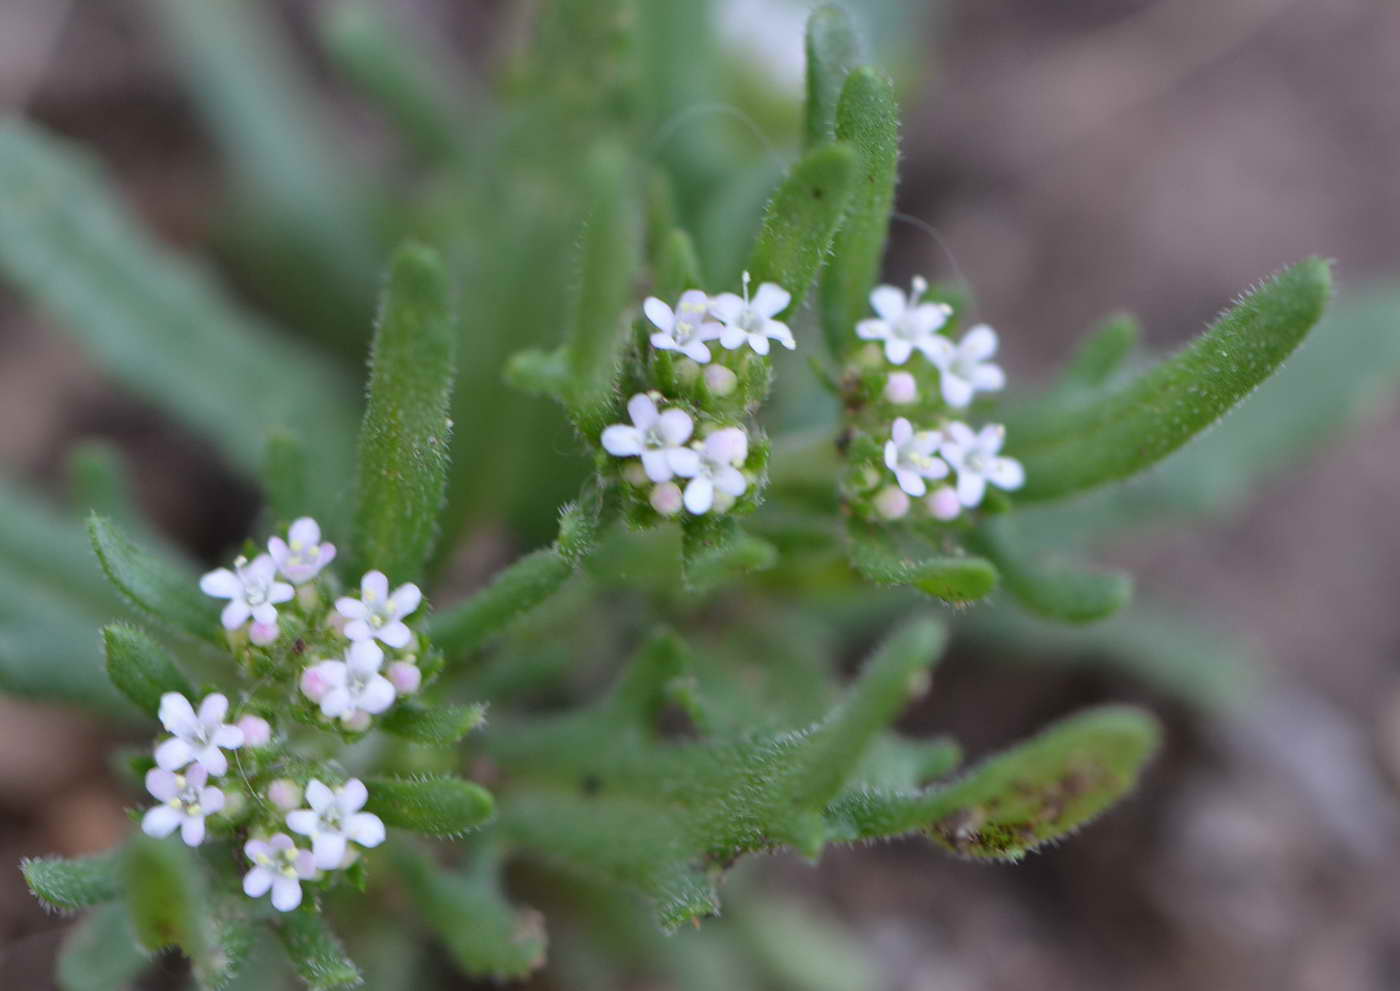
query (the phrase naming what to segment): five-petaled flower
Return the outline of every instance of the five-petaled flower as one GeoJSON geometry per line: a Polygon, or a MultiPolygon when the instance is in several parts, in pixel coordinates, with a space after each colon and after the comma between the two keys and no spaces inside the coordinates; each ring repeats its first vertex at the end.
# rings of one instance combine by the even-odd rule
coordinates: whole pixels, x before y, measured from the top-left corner
{"type": "Polygon", "coordinates": [[[1025,475],[1022,465],[1014,459],[998,455],[1005,437],[1005,428],[999,424],[990,424],[977,433],[964,423],[955,422],[948,425],[940,452],[957,474],[956,491],[959,502],[966,507],[976,507],[983,499],[987,482],[1005,490],[1016,490],[1024,483],[1025,475]]]}
{"type": "Polygon", "coordinates": [[[371,639],[353,641],[345,653],[344,659],[322,661],[306,669],[301,680],[302,691],[310,698],[320,704],[321,712],[329,718],[340,718],[348,722],[354,720],[358,712],[374,715],[384,712],[394,701],[396,694],[394,686],[380,671],[384,656],[381,647],[371,639]]]}
{"type": "Polygon", "coordinates": [[[617,457],[640,457],[647,477],[658,483],[670,480],[673,476],[692,477],[699,468],[699,456],[684,445],[691,435],[693,426],[690,416],[682,410],[674,407],[659,412],[654,400],[648,395],[638,393],[628,401],[628,410],[633,425],[618,424],[607,427],[601,435],[601,444],[607,452],[617,457]]]}
{"type": "Polygon", "coordinates": [[[787,324],[773,318],[788,307],[791,301],[791,294],[776,283],[761,283],[751,300],[749,296],[750,275],[746,270],[742,277],[743,297],[727,292],[715,296],[710,302],[710,313],[722,322],[723,330],[719,338],[721,345],[728,350],[738,349],[746,343],[759,355],[768,355],[771,338],[790,350],[795,348],[795,340],[787,324]]]}
{"type": "Polygon", "coordinates": [[[207,784],[208,774],[203,766],[197,764],[180,773],[159,767],[148,770],[145,781],[147,789],[162,804],[148,810],[142,818],[142,829],[146,834],[160,838],[167,837],[179,827],[182,840],[190,847],[199,846],[205,837],[205,817],[220,811],[224,807],[225,797],[221,790],[207,784]]]}
{"type": "Polygon", "coordinates": [[[708,512],[716,503],[716,492],[731,500],[743,494],[747,487],[747,479],[739,469],[747,458],[748,444],[746,432],[740,427],[729,427],[712,432],[697,448],[699,452],[698,470],[684,489],[684,503],[687,510],[696,516],[708,512]]]}
{"type": "Polygon", "coordinates": [[[204,697],[197,714],[188,700],[179,693],[169,692],[162,695],[158,713],[161,723],[172,736],[156,746],[155,758],[159,768],[176,772],[192,762],[216,778],[227,772],[227,759],[222,751],[237,749],[244,744],[244,732],[238,726],[224,722],[229,704],[225,695],[214,693],[204,697]]]}
{"type": "Polygon", "coordinates": [[[218,598],[231,599],[221,614],[222,625],[229,630],[236,629],[251,617],[259,624],[276,624],[277,618],[276,605],[290,600],[294,594],[293,586],[276,580],[277,565],[269,554],[261,554],[250,563],[241,557],[235,561],[234,570],[220,568],[205,574],[200,580],[200,588],[205,594],[218,598]]]}
{"type": "Polygon", "coordinates": [[[710,318],[710,299],[704,292],[699,290],[688,290],[681,295],[674,310],[659,298],[649,297],[644,300],[643,309],[649,321],[659,329],[650,336],[651,343],[656,349],[678,351],[700,364],[707,364],[711,359],[711,353],[705,342],[719,338],[722,328],[710,318]]]}
{"type": "Polygon", "coordinates": [[[931,361],[939,368],[943,398],[954,408],[963,408],[969,405],[977,391],[998,391],[1005,386],[1005,375],[1000,367],[990,362],[997,349],[998,339],[994,330],[986,324],[978,324],[970,329],[957,344],[940,336],[941,345],[928,353],[931,361]]]}
{"type": "Polygon", "coordinates": [[[878,317],[860,321],[856,328],[857,335],[864,340],[883,340],[886,358],[895,365],[903,365],[916,348],[932,360],[951,343],[938,333],[952,313],[951,307],[943,303],[919,302],[928,285],[922,277],[915,277],[909,295],[890,285],[877,286],[870,294],[870,302],[878,317]]]}
{"type": "Polygon", "coordinates": [[[290,525],[287,542],[277,535],[268,540],[268,550],[280,573],[295,585],[300,585],[312,579],[335,558],[336,547],[328,542],[322,544],[320,527],[315,520],[309,517],[301,517],[290,525]]]}
{"type": "Polygon", "coordinates": [[[421,591],[415,584],[405,583],[389,594],[387,577],[377,569],[364,574],[361,583],[361,598],[341,597],[336,602],[336,611],[347,620],[342,631],[352,641],[376,639],[393,648],[405,648],[412,639],[412,632],[402,620],[417,609],[422,599],[421,591]]]}
{"type": "Polygon", "coordinates": [[[359,779],[351,779],[335,790],[313,778],[306,786],[305,797],[310,809],[301,809],[287,814],[286,824],[292,831],[311,838],[315,866],[326,871],[339,868],[345,859],[348,843],[353,842],[367,848],[378,846],[385,839],[385,827],[377,815],[361,811],[368,797],[364,784],[359,779]]]}
{"type": "Polygon", "coordinates": [[[297,848],[291,838],[284,833],[278,833],[267,840],[251,839],[245,844],[244,853],[254,865],[243,877],[243,890],[249,897],[259,898],[271,890],[271,902],[278,911],[287,912],[296,908],[302,901],[301,881],[313,878],[317,870],[312,852],[297,848]]]}
{"type": "Polygon", "coordinates": [[[927,490],[925,479],[939,479],[948,476],[950,466],[936,455],[944,438],[939,431],[915,431],[908,419],[901,417],[894,421],[890,439],[885,443],[884,456],[886,467],[893,472],[902,490],[911,496],[922,497],[927,490]]]}

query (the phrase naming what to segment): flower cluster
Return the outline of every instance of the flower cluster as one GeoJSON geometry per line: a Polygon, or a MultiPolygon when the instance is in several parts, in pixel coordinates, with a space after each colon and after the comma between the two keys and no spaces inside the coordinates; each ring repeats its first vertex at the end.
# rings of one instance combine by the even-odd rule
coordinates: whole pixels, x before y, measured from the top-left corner
{"type": "Polygon", "coordinates": [[[384,822],[364,809],[369,791],[359,779],[343,780],[333,768],[314,773],[275,733],[267,717],[281,716],[350,733],[363,732],[401,696],[417,692],[424,681],[417,655],[423,645],[405,620],[417,613],[423,598],[417,586],[408,583],[391,590],[383,572],[370,571],[361,578],[358,596],[342,594],[336,576],[326,569],[337,553],[311,518],[293,522],[286,537],[272,536],[265,552],[203,575],[199,585],[206,594],[228,601],[220,616],[231,646],[255,681],[232,723],[228,696],[215,692],[205,696],[196,708],[182,693],[165,692],[157,714],[168,736],[158,742],[144,783],[159,804],[143,813],[142,831],[164,838],[177,832],[190,847],[202,844],[211,825],[240,838],[250,867],[243,878],[244,892],[255,899],[269,893],[274,908],[288,912],[302,903],[302,886],[353,865],[359,848],[372,848],[385,840],[384,822]],[[230,753],[240,752],[238,774],[230,774],[230,753]],[[299,696],[308,701],[287,708],[299,696]]]}
{"type": "Polygon", "coordinates": [[[883,468],[868,462],[853,478],[858,504],[880,519],[892,520],[905,518],[918,503],[934,521],[948,522],[982,503],[989,485],[1011,492],[1024,484],[1024,472],[1018,461],[1000,454],[1006,430],[996,423],[977,430],[950,414],[969,408],[978,393],[999,391],[1006,384],[1003,370],[992,362],[998,347],[997,333],[984,323],[973,326],[957,341],[947,333],[954,310],[947,303],[925,300],[928,282],[916,276],[908,294],[888,284],[875,288],[869,297],[875,316],[858,322],[855,336],[873,344],[858,358],[851,377],[858,395],[851,404],[866,412],[871,430],[886,438],[880,450],[871,450],[870,462],[882,454],[883,468]]]}
{"type": "Polygon", "coordinates": [[[626,403],[630,423],[617,423],[604,428],[598,441],[605,453],[624,462],[620,475],[659,517],[674,517],[683,512],[695,517],[728,512],[757,482],[766,450],[755,456],[754,436],[745,418],[768,385],[766,359],[774,341],[790,350],[797,346],[790,328],[776,317],[791,305],[792,294],[775,283],[763,282],[750,294],[751,276],[744,272],[740,294],[726,292],[711,296],[696,288],[683,292],[673,307],[657,297],[647,297],[642,308],[651,329],[637,390],[626,403]]]}

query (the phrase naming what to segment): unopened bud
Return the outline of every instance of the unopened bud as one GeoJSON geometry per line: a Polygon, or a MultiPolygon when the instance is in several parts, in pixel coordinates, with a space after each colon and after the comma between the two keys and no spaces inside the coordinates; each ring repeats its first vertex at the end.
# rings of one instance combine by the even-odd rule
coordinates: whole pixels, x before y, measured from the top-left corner
{"type": "Polygon", "coordinates": [[[242,731],[244,735],[244,745],[251,747],[260,747],[266,745],[271,739],[271,728],[269,723],[261,717],[253,714],[248,714],[240,717],[236,724],[242,731]]]}
{"type": "Polygon", "coordinates": [[[683,505],[683,495],[681,489],[674,482],[667,482],[656,485],[653,489],[650,496],[650,504],[656,512],[663,516],[672,516],[678,513],[683,505]]]}
{"type": "Polygon", "coordinates": [[[415,693],[420,689],[422,678],[421,670],[415,665],[404,661],[398,661],[388,666],[387,677],[399,695],[410,695],[415,693]]]}
{"type": "Polygon", "coordinates": [[[302,789],[296,782],[286,778],[281,778],[275,780],[268,785],[266,793],[268,800],[277,807],[285,811],[295,810],[300,807],[302,799],[302,789]]]}
{"type": "Polygon", "coordinates": [[[730,369],[720,364],[711,364],[705,368],[704,379],[707,387],[711,393],[717,396],[727,396],[733,393],[738,383],[738,376],[730,369]]]}
{"type": "Polygon", "coordinates": [[[916,380],[910,372],[904,371],[894,371],[888,377],[884,393],[885,398],[892,403],[902,405],[912,403],[918,399],[918,390],[916,380]]]}
{"type": "Polygon", "coordinates": [[[935,518],[941,521],[950,521],[956,518],[961,512],[961,506],[954,489],[950,486],[944,485],[935,490],[927,499],[927,505],[930,512],[935,518]]]}
{"type": "Polygon", "coordinates": [[[249,628],[249,638],[252,643],[259,646],[266,646],[275,642],[279,634],[279,628],[277,622],[265,623],[253,622],[249,628]]]}
{"type": "Polygon", "coordinates": [[[876,510],[885,520],[897,520],[903,518],[909,512],[910,502],[908,495],[898,486],[891,485],[884,488],[875,498],[874,503],[876,510]]]}

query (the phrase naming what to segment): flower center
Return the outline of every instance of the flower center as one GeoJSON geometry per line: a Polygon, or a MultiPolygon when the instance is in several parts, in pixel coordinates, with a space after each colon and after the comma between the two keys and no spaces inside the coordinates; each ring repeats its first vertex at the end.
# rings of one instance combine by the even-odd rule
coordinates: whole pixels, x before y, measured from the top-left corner
{"type": "Polygon", "coordinates": [[[967,467],[973,472],[980,474],[986,470],[989,459],[985,454],[979,452],[975,452],[967,457],[966,462],[967,467]]]}
{"type": "Polygon", "coordinates": [[[765,319],[749,307],[745,307],[741,312],[737,321],[738,326],[747,333],[754,333],[761,332],[765,323],[765,319]]]}

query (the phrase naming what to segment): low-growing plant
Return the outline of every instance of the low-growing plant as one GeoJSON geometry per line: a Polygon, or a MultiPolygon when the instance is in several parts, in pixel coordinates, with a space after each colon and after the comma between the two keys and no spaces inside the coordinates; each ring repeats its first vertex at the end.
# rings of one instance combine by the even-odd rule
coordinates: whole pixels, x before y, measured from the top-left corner
{"type": "MultiPolygon", "coordinates": [[[[974,318],[963,289],[916,277],[907,289],[880,283],[898,171],[900,117],[892,82],[862,60],[849,18],[828,6],[810,18],[803,151],[751,221],[752,247],[705,265],[694,232],[708,222],[703,182],[646,155],[589,100],[636,93],[628,62],[627,4],[561,4],[541,33],[576,31],[603,95],[550,94],[527,107],[569,137],[575,110],[591,122],[565,187],[586,207],[567,229],[573,267],[511,272],[512,286],[564,285],[564,339],[502,355],[499,341],[548,339],[557,327],[491,323],[528,314],[530,300],[475,297],[499,250],[524,263],[480,202],[428,198],[383,281],[357,452],[346,376],[225,302],[203,276],[152,245],[70,150],[32,125],[9,120],[0,131],[0,267],[103,353],[122,377],[221,441],[233,464],[262,475],[266,527],[203,577],[148,532],[122,499],[119,468],[97,450],[78,462],[91,545],[128,618],[104,625],[100,639],[113,694],[84,671],[48,670],[17,634],[3,669],[10,691],[99,705],[157,728],[149,746],[121,756],[118,769],[147,794],[126,845],[96,857],[27,859],[22,870],[33,894],[55,911],[89,910],[59,961],[65,987],[114,987],[144,967],[147,953],[177,946],[202,987],[227,987],[262,970],[270,932],[308,988],[355,987],[380,938],[415,949],[407,904],[469,975],[520,979],[544,963],[548,919],[506,898],[503,868],[523,862],[559,912],[636,923],[617,893],[644,901],[664,931],[719,914],[723,876],[745,855],[790,849],[814,861],[829,847],[915,834],[959,857],[1011,861],[1079,829],[1133,789],[1161,739],[1157,720],[1139,708],[1111,705],[1076,714],[964,770],[955,741],[910,738],[890,728],[907,705],[929,691],[950,612],[1003,591],[1029,613],[1072,625],[1098,622],[1129,603],[1129,575],[1044,562],[1022,531],[1021,510],[1135,477],[1188,443],[1274,373],[1319,319],[1331,293],[1328,264],[1309,259],[1258,283],[1187,347],[1148,368],[1132,361],[1137,325],[1115,318],[1091,335],[1049,391],[1004,403],[998,332],[974,318]],[[506,471],[490,445],[538,443],[512,414],[466,416],[475,383],[501,375],[517,390],[560,403],[589,462],[580,491],[558,514],[557,537],[462,598],[435,580],[469,513],[460,492],[506,471]],[[820,382],[834,412],[823,429],[781,430],[763,412],[777,375],[820,382]],[[838,683],[844,652],[880,640],[850,685],[838,683]],[[612,686],[597,694],[579,688],[600,663],[612,686]],[[860,582],[912,593],[871,598],[860,582]],[[329,915],[355,933],[346,949],[329,915]]],[[[334,52],[404,118],[428,155],[496,190],[502,163],[474,159],[473,135],[441,110],[438,90],[402,68],[356,7],[329,26],[334,52]]],[[[60,625],[53,582],[90,617],[120,611],[108,593],[83,578],[70,531],[37,510],[3,525],[6,559],[34,562],[34,637],[60,625]]],[[[537,121],[503,143],[538,169],[537,121]]],[[[320,245],[327,289],[356,252],[320,245]]],[[[195,35],[209,26],[174,2],[165,16],[195,35]]],[[[331,209],[332,190],[287,209],[331,209]]]]}

